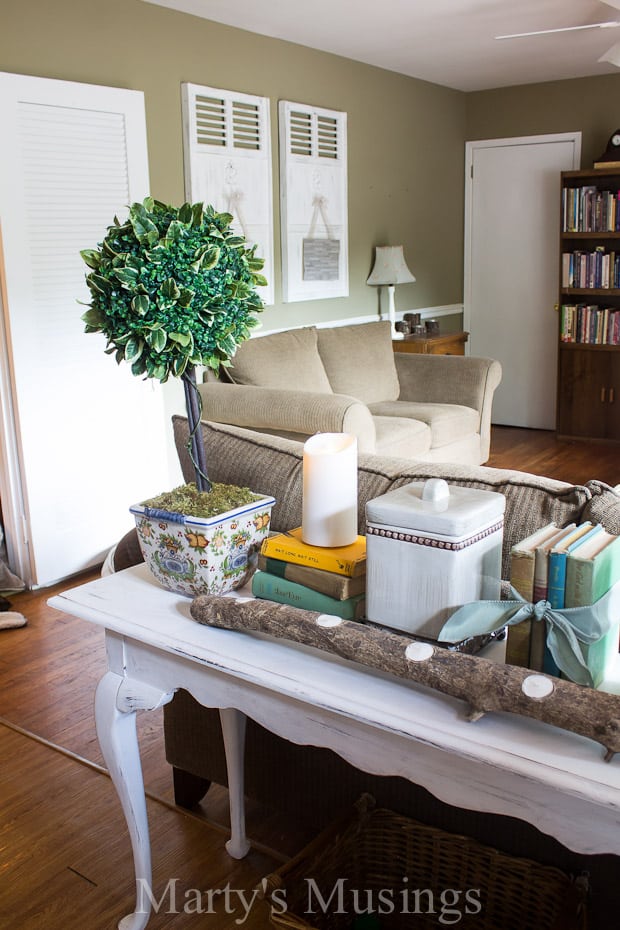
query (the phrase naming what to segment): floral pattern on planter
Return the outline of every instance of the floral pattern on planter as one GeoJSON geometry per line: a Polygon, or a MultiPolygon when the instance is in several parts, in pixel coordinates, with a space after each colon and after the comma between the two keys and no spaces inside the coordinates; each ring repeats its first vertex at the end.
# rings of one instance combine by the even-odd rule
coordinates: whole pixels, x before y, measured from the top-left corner
{"type": "Polygon", "coordinates": [[[269,530],[271,510],[275,500],[270,497],[263,497],[255,502],[208,519],[204,519],[151,510],[139,504],[129,508],[134,515],[141,551],[152,574],[166,589],[192,597],[201,594],[222,594],[241,586],[256,567],[256,554],[269,530]]]}

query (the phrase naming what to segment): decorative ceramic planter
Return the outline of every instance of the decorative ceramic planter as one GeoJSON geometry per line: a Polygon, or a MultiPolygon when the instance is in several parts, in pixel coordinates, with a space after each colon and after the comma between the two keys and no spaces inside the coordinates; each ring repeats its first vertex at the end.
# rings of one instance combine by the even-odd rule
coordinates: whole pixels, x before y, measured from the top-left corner
{"type": "Polygon", "coordinates": [[[269,530],[271,509],[276,500],[271,497],[263,497],[254,502],[209,518],[199,518],[136,505],[129,509],[134,514],[141,551],[152,574],[166,589],[194,597],[200,594],[222,594],[241,586],[253,568],[252,559],[269,530]]]}

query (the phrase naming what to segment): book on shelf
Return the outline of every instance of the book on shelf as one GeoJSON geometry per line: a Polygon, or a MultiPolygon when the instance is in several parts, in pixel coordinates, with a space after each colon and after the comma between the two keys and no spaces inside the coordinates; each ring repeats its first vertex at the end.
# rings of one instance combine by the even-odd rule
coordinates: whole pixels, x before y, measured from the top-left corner
{"type": "Polygon", "coordinates": [[[562,304],[560,310],[560,341],[565,342],[616,346],[620,344],[620,309],[611,307],[601,307],[597,305],[577,304],[562,304]]]}
{"type": "Polygon", "coordinates": [[[566,572],[568,553],[576,548],[587,539],[597,534],[602,528],[601,524],[594,525],[588,521],[579,525],[570,533],[566,535],[549,550],[548,563],[548,575],[547,598],[552,608],[559,609],[564,608],[566,572]]]}
{"type": "Polygon", "coordinates": [[[600,189],[595,185],[586,185],[577,188],[564,187],[562,191],[562,232],[614,232],[618,230],[618,192],[607,189],[600,189]]]}
{"type": "MultiPolygon", "coordinates": [[[[559,530],[541,544],[536,547],[534,562],[534,580],[533,601],[547,600],[548,594],[548,582],[549,554],[552,548],[559,543],[577,527],[574,522],[559,530]]],[[[542,621],[532,623],[530,642],[529,668],[542,671],[545,666],[545,654],[549,652],[546,647],[546,624],[542,621]]],[[[550,668],[550,660],[548,656],[546,665],[550,668]]]]}
{"type": "MultiPolygon", "coordinates": [[[[529,603],[534,601],[534,576],[536,548],[547,540],[558,533],[559,527],[552,521],[518,543],[512,546],[510,556],[510,583],[520,596],[529,603]]],[[[530,620],[526,620],[516,625],[509,626],[507,632],[506,663],[525,667],[529,666],[531,629],[533,624],[530,620]]]]}
{"type": "Polygon", "coordinates": [[[271,558],[259,553],[258,558],[258,569],[279,577],[301,584],[316,591],[336,599],[341,600],[363,593],[366,587],[366,575],[351,577],[311,566],[288,562],[280,559],[271,558]]]}
{"type": "Polygon", "coordinates": [[[618,286],[619,265],[618,254],[614,251],[606,251],[605,246],[598,246],[592,251],[577,250],[562,253],[561,268],[561,288],[566,289],[574,288],[581,289],[610,289],[618,286]]]}
{"type": "Polygon", "coordinates": [[[333,598],[305,586],[262,570],[257,570],[254,574],[252,580],[252,592],[255,597],[335,616],[349,620],[362,620],[365,616],[365,592],[343,600],[333,598]]]}
{"type": "Polygon", "coordinates": [[[533,600],[535,602],[547,599],[548,589],[548,580],[549,554],[552,548],[560,543],[564,537],[572,533],[578,527],[574,522],[564,527],[559,529],[536,546],[535,550],[534,561],[533,600]]]}
{"type": "MultiPolygon", "coordinates": [[[[601,528],[600,532],[585,541],[568,554],[566,574],[565,607],[587,606],[594,603],[607,593],[613,585],[620,581],[620,537],[614,535],[601,528]]],[[[579,644],[592,676],[595,687],[598,687],[609,674],[618,660],[620,617],[618,624],[599,640],[589,645],[579,644]]]]}
{"type": "MultiPolygon", "coordinates": [[[[562,609],[565,605],[565,588],[567,559],[569,551],[573,551],[589,538],[595,536],[603,527],[598,523],[595,527],[589,520],[584,523],[580,524],[571,532],[566,535],[548,552],[548,574],[547,599],[552,609],[562,609]]],[[[560,670],[554,660],[548,648],[544,648],[543,671],[554,676],[560,676],[560,670]]]]}
{"type": "Polygon", "coordinates": [[[342,547],[324,547],[314,546],[303,542],[301,526],[286,532],[267,537],[262,543],[261,551],[263,555],[285,561],[319,568],[339,574],[355,577],[366,574],[366,537],[361,535],[350,545],[342,547]]]}

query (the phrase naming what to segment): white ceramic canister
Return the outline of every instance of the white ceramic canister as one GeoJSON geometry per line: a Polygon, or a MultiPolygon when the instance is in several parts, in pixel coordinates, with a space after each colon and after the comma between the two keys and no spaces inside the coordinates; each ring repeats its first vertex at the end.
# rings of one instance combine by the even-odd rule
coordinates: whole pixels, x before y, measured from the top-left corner
{"type": "Polygon", "coordinates": [[[445,622],[457,608],[472,601],[498,599],[500,595],[501,565],[505,497],[500,493],[449,485],[442,479],[429,479],[425,482],[414,482],[369,501],[366,506],[367,568],[366,613],[369,620],[426,638],[436,639],[445,622]]]}

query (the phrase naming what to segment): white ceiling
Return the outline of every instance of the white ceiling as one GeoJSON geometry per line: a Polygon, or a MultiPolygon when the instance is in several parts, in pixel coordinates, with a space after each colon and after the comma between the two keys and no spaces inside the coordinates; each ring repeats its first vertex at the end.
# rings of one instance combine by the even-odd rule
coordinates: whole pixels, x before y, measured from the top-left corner
{"type": "Polygon", "coordinates": [[[614,73],[618,69],[597,59],[620,40],[620,27],[596,28],[508,40],[495,40],[497,35],[588,25],[603,22],[620,22],[620,0],[432,0],[244,0],[146,0],[153,3],[222,23],[328,52],[463,91],[473,91],[519,84],[614,73]]]}

